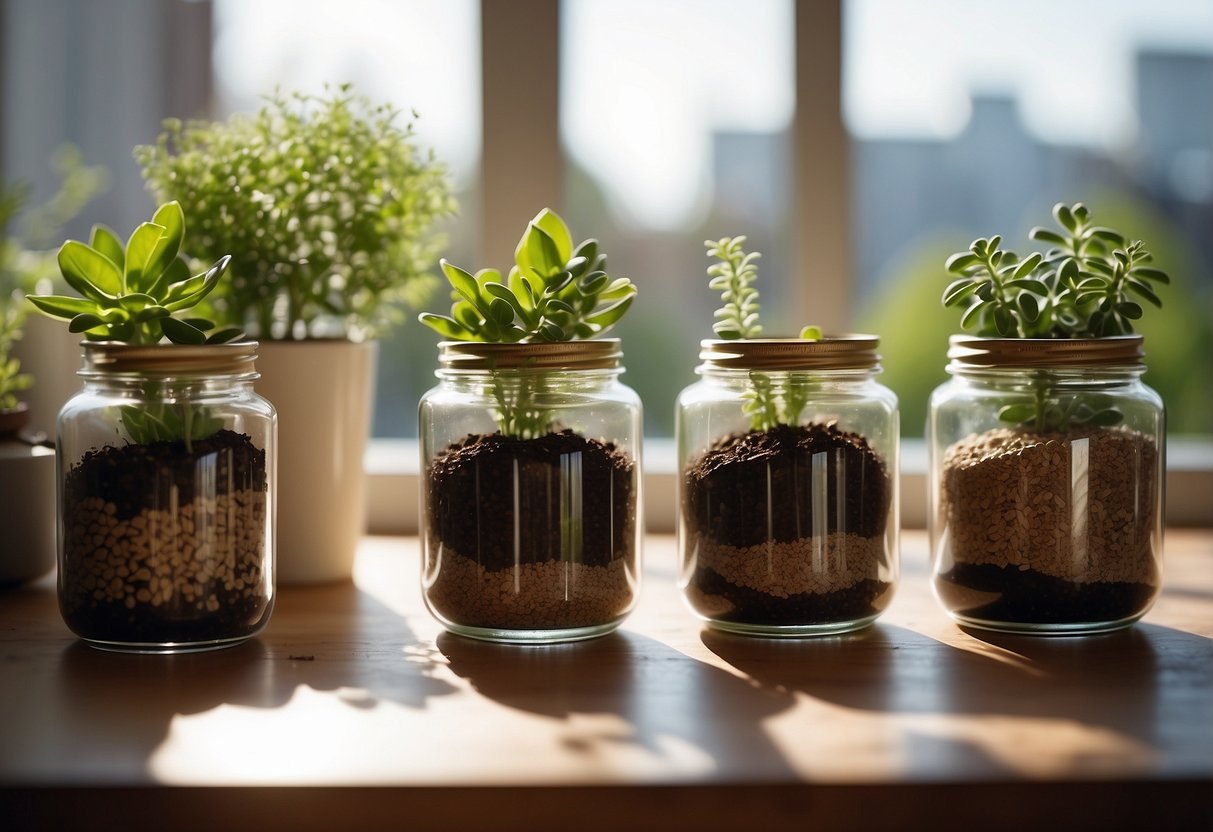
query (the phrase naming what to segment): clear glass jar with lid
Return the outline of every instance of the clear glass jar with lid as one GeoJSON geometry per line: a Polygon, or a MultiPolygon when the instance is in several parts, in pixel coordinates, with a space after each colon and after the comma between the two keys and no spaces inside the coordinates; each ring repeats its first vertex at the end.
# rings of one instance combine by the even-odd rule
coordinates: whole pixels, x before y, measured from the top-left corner
{"type": "Polygon", "coordinates": [[[934,593],[947,612],[960,624],[994,630],[1042,634],[1089,633],[1126,627],[1146,612],[1160,591],[1164,460],[1164,410],[1160,397],[1142,382],[1143,338],[1138,335],[1080,339],[1002,339],[953,335],[949,351],[951,379],[933,392],[928,427],[931,478],[930,533],[934,593]]]}
{"type": "Polygon", "coordinates": [[[419,406],[422,469],[421,522],[424,601],[431,612],[450,632],[495,641],[542,643],[585,639],[613,631],[633,608],[639,591],[642,523],[640,494],[641,404],[635,392],[620,382],[621,354],[617,338],[551,343],[440,342],[439,384],[424,395],[419,406]]]}
{"type": "Polygon", "coordinates": [[[83,389],[65,404],[58,417],[57,442],[59,460],[58,585],[61,614],[71,630],[94,647],[135,652],[179,652],[220,648],[241,642],[260,632],[270,617],[274,598],[274,556],[276,417],[273,407],[254,391],[256,342],[191,346],[84,342],[83,389]]]}
{"type": "Polygon", "coordinates": [[[703,340],[698,382],[683,390],[677,401],[680,587],[691,610],[715,629],[761,636],[808,636],[856,630],[873,622],[890,603],[898,576],[898,412],[896,395],[875,380],[880,370],[876,336],[848,335],[814,341],[797,339],[703,340]]]}

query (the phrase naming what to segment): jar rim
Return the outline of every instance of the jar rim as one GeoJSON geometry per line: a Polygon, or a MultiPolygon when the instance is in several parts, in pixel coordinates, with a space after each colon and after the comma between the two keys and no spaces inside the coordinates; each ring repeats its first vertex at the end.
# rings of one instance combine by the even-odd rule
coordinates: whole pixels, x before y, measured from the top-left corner
{"type": "Polygon", "coordinates": [[[440,370],[444,372],[465,372],[507,370],[562,371],[616,369],[620,367],[622,352],[618,338],[548,342],[502,343],[459,341],[443,341],[438,344],[440,370]]]}
{"type": "Polygon", "coordinates": [[[785,371],[879,369],[881,356],[876,350],[880,339],[875,335],[850,333],[824,336],[820,341],[797,338],[723,339],[705,339],[701,341],[700,359],[704,370],[723,369],[785,371]]]}
{"type": "Polygon", "coordinates": [[[1021,338],[1000,338],[955,334],[950,336],[947,356],[956,368],[1004,367],[1008,368],[1091,367],[1137,367],[1142,365],[1145,353],[1143,347],[1144,337],[1139,334],[1084,338],[1035,339],[1021,338]]]}
{"type": "Polygon", "coordinates": [[[130,375],[168,377],[187,375],[231,375],[247,379],[260,377],[254,368],[258,342],[253,339],[219,344],[184,345],[172,344],[137,345],[114,341],[81,341],[85,366],[77,373],[84,377],[130,375]]]}

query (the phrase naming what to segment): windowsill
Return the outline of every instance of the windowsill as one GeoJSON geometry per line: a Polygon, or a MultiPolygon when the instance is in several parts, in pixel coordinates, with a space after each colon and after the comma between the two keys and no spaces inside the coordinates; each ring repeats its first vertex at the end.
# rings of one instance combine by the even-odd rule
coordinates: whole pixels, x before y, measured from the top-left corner
{"type": "MultiPolygon", "coordinates": [[[[416,441],[404,439],[375,439],[368,450],[365,463],[368,479],[368,531],[378,534],[414,534],[417,530],[420,460],[416,441]]],[[[1175,527],[1213,527],[1213,440],[1207,437],[1180,436],[1167,438],[1166,524],[1175,527]]],[[[650,533],[670,533],[674,531],[677,463],[673,439],[647,439],[644,448],[644,493],[646,527],[650,533]]],[[[900,512],[902,528],[924,528],[926,524],[927,464],[926,443],[922,440],[902,440],[901,452],[900,512]]]]}

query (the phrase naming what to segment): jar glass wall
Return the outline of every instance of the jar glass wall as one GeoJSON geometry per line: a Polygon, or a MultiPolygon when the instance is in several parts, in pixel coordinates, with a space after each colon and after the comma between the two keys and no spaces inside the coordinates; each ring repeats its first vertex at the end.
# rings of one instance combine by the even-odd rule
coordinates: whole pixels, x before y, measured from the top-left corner
{"type": "Polygon", "coordinates": [[[1145,614],[1160,590],[1165,420],[1161,399],[1141,381],[1142,337],[1062,340],[986,339],[954,336],[951,349],[950,379],[932,394],[928,431],[931,486],[930,529],[933,590],[946,611],[959,623],[987,629],[1041,634],[1097,632],[1126,626],[1145,614]]]}
{"type": "Polygon", "coordinates": [[[421,409],[423,596],[429,610],[450,632],[488,640],[544,643],[588,638],[613,631],[633,608],[639,591],[641,519],[640,478],[641,410],[637,394],[619,381],[621,353],[616,339],[546,344],[441,343],[439,384],[422,396],[421,409]]]}
{"type": "Polygon", "coordinates": [[[58,418],[59,492],[58,533],[58,585],[61,614],[71,630],[95,647],[142,652],[177,652],[230,646],[257,634],[269,620],[274,598],[273,562],[276,419],[272,406],[253,391],[255,344],[133,346],[119,343],[85,342],[84,388],[64,405],[58,418]]]}
{"type": "Polygon", "coordinates": [[[870,625],[889,604],[897,579],[898,410],[895,395],[875,380],[879,367],[874,336],[845,336],[814,342],[795,339],[702,342],[700,381],[684,390],[677,401],[680,587],[690,608],[713,628],[752,635],[801,636],[842,632],[870,625]]]}

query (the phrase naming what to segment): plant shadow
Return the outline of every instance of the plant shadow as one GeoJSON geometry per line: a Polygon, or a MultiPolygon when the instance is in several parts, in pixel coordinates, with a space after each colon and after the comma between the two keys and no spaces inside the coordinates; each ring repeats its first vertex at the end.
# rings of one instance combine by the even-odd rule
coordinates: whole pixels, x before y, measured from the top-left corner
{"type": "Polygon", "coordinates": [[[766,689],[798,692],[859,711],[884,713],[1027,717],[1071,720],[1089,727],[1105,728],[1161,750],[1165,744],[1170,754],[1210,757],[1213,746],[1213,727],[1202,725],[1191,738],[1177,737],[1200,707],[1193,697],[1208,689],[1209,668],[1213,666],[1213,640],[1158,625],[1142,624],[1113,633],[1081,637],[1037,637],[970,631],[971,638],[942,650],[940,642],[911,630],[879,622],[861,632],[832,638],[797,641],[754,640],[705,630],[701,637],[707,649],[766,689]]]}
{"type": "Polygon", "coordinates": [[[343,692],[338,700],[353,708],[372,708],[384,701],[423,710],[431,698],[456,692],[454,685],[436,678],[432,653],[418,640],[403,618],[369,594],[348,584],[311,588],[292,588],[279,592],[275,612],[263,636],[224,650],[170,655],[137,655],[100,651],[76,640],[61,650],[54,670],[33,693],[48,700],[48,707],[60,720],[53,735],[36,737],[50,759],[72,754],[73,765],[102,773],[117,766],[116,754],[128,755],[130,765],[144,765],[166,737],[173,717],[203,713],[224,705],[271,709],[285,706],[301,687],[323,692],[343,692]],[[292,620],[290,639],[275,639],[274,618],[292,620]],[[81,752],[98,754],[98,760],[79,760],[81,752]]]}
{"type": "Polygon", "coordinates": [[[792,778],[792,768],[762,727],[763,721],[793,706],[794,699],[785,692],[762,688],[731,673],[692,658],[652,638],[628,631],[618,631],[591,641],[550,646],[517,646],[482,642],[447,633],[437,636],[437,649],[447,658],[451,672],[467,681],[479,694],[506,707],[556,720],[566,720],[581,715],[614,715],[626,723],[626,730],[595,735],[579,729],[565,740],[565,748],[591,756],[601,744],[626,744],[659,756],[672,740],[709,756],[718,770],[728,756],[744,746],[754,777],[782,781],[792,778]]]}

